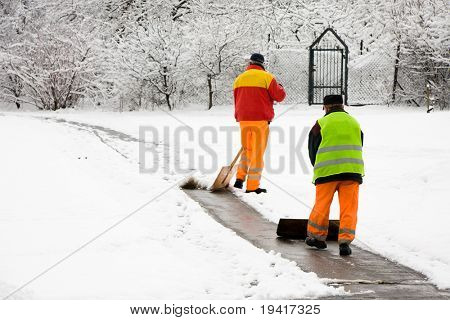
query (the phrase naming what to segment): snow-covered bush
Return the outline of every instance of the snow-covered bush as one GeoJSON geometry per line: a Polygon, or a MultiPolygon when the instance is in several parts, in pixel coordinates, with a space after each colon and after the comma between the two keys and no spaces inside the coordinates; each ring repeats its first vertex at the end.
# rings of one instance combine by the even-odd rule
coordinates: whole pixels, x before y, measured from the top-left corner
{"type": "Polygon", "coordinates": [[[0,2],[0,29],[3,31],[0,34],[0,99],[9,102],[14,103],[18,109],[22,106],[23,82],[13,71],[19,64],[21,59],[19,58],[20,52],[17,43],[23,42],[24,36],[24,31],[28,22],[27,1],[4,0],[0,2]]]}
{"type": "Polygon", "coordinates": [[[50,30],[42,30],[34,36],[33,41],[22,48],[25,53],[21,55],[22,60],[18,67],[10,71],[16,76],[20,78],[25,85],[24,90],[28,98],[40,109],[51,110],[55,110],[73,107],[78,102],[81,97],[89,96],[92,91],[96,90],[96,86],[93,82],[95,71],[92,64],[92,58],[91,48],[83,43],[83,39],[78,39],[76,33],[61,35],[57,35],[50,30]]]}
{"type": "Polygon", "coordinates": [[[60,6],[59,2],[47,1],[40,3],[22,0],[7,17],[0,19],[1,24],[9,31],[8,36],[2,38],[0,65],[0,80],[3,85],[3,97],[33,104],[43,110],[53,110],[74,107],[81,98],[93,98],[100,93],[101,72],[98,68],[97,58],[90,33],[94,30],[86,18],[77,11],[77,2],[72,2],[73,8],[69,6],[60,6]]]}
{"type": "Polygon", "coordinates": [[[16,105],[17,109],[21,108],[23,89],[23,83],[22,79],[13,72],[14,68],[18,63],[15,58],[5,54],[0,55],[0,99],[1,99],[7,102],[13,103],[16,105]]]}

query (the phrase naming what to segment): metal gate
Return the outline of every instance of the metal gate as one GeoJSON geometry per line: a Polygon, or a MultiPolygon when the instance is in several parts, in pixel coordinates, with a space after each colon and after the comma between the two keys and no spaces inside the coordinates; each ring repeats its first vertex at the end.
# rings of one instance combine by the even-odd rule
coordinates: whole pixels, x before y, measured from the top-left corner
{"type": "Polygon", "coordinates": [[[323,97],[330,94],[340,94],[344,96],[344,103],[347,104],[348,100],[347,94],[348,90],[348,55],[349,51],[347,46],[332,28],[327,28],[312,44],[309,49],[310,50],[309,69],[309,90],[308,99],[309,105],[323,103],[323,97]]]}

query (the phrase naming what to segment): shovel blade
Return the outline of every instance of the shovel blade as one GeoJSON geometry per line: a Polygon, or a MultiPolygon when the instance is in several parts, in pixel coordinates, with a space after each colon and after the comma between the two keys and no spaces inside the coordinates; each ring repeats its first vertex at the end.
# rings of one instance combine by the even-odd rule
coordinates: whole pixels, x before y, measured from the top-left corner
{"type": "MultiPolygon", "coordinates": [[[[306,239],[307,235],[307,231],[308,219],[280,219],[277,229],[277,234],[279,237],[291,239],[298,239],[302,240],[306,239]]],[[[339,232],[339,220],[330,220],[328,232],[327,241],[337,241],[339,232]]]]}
{"type": "Polygon", "coordinates": [[[229,184],[236,170],[236,166],[235,165],[232,169],[230,166],[225,166],[221,168],[221,169],[213,184],[210,188],[211,191],[215,191],[221,189],[226,188],[229,184]]]}

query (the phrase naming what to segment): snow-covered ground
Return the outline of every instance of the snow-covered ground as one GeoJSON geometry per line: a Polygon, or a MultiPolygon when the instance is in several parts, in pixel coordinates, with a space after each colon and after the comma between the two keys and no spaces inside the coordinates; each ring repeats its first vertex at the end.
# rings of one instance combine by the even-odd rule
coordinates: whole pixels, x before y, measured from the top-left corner
{"type": "MultiPolygon", "coordinates": [[[[126,136],[92,127],[84,127],[21,115],[1,114],[0,119],[0,266],[0,297],[5,297],[28,281],[38,277],[9,298],[54,299],[232,299],[299,298],[343,294],[343,290],[327,287],[312,273],[304,273],[291,262],[274,253],[268,253],[256,248],[213,220],[193,201],[178,189],[180,174],[159,172],[152,174],[139,174],[138,145],[126,136]]],[[[120,114],[89,114],[89,119],[98,122],[109,119],[121,124],[120,114]]],[[[132,131],[136,124],[136,118],[131,117],[125,127],[132,131]]]]}
{"type": "MultiPolygon", "coordinates": [[[[231,106],[206,111],[193,109],[170,112],[113,113],[109,112],[5,113],[0,118],[0,144],[7,157],[0,158],[0,193],[2,197],[0,222],[0,290],[2,294],[26,281],[138,207],[191,174],[207,184],[211,183],[219,167],[228,163],[239,147],[239,134],[231,106]],[[93,127],[83,131],[77,126],[52,120],[57,118],[99,125],[139,138],[139,127],[145,134],[147,152],[140,162],[149,170],[157,160],[156,173],[138,173],[138,142],[93,127]],[[30,119],[31,116],[48,116],[49,120],[30,119]]],[[[314,275],[303,273],[280,257],[262,252],[211,220],[199,206],[174,187],[105,235],[27,287],[30,296],[38,298],[240,298],[282,298],[330,294],[334,291],[323,286],[314,275]]],[[[449,112],[427,114],[422,110],[368,106],[348,109],[360,122],[365,134],[366,177],[361,187],[359,218],[355,243],[422,272],[441,288],[450,288],[450,251],[445,247],[450,240],[446,227],[450,222],[449,208],[445,201],[450,177],[449,112]]],[[[312,170],[307,155],[307,132],[323,111],[318,107],[278,106],[278,116],[271,125],[271,135],[262,184],[269,189],[269,194],[247,195],[237,191],[238,196],[255,207],[268,219],[275,222],[281,217],[307,218],[314,199],[314,187],[311,183],[312,170]]],[[[331,217],[338,217],[338,206],[335,202],[331,217]]]]}

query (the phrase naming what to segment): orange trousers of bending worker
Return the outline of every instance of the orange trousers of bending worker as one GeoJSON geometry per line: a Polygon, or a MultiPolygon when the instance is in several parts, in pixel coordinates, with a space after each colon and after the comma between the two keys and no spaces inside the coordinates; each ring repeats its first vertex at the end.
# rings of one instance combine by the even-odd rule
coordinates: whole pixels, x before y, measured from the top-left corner
{"type": "Polygon", "coordinates": [[[355,237],[355,232],[357,221],[359,183],[355,181],[334,181],[316,185],[316,201],[309,218],[308,229],[308,235],[322,241],[326,240],[328,231],[330,207],[336,190],[338,193],[340,208],[340,222],[339,235],[338,239],[339,243],[349,243],[353,241],[355,237]]]}
{"type": "Polygon", "coordinates": [[[264,162],[263,158],[267,144],[269,132],[269,126],[268,121],[240,121],[241,137],[241,142],[243,150],[237,172],[236,178],[245,181],[247,177],[247,190],[255,190],[259,188],[260,184],[261,176],[264,166],[264,162]]]}

